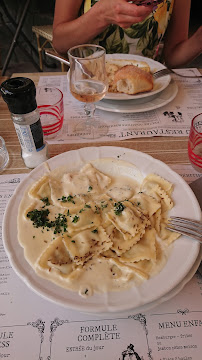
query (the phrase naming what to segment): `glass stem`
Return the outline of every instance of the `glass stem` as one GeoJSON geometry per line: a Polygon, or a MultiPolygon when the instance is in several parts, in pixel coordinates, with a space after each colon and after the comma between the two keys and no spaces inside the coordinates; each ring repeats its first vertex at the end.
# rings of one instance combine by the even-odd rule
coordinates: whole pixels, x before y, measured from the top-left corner
{"type": "Polygon", "coordinates": [[[85,115],[87,116],[86,121],[86,125],[91,125],[91,122],[94,116],[95,111],[95,107],[96,108],[94,103],[86,103],[84,106],[85,115]]]}

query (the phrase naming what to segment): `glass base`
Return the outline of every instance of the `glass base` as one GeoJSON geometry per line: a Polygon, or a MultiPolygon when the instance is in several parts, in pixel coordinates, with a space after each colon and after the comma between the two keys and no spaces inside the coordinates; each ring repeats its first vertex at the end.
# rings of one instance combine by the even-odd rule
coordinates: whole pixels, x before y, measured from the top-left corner
{"type": "Polygon", "coordinates": [[[196,163],[195,165],[191,160],[191,164],[194,169],[199,173],[202,173],[202,162],[200,166],[199,164],[198,167],[196,163]]]}
{"type": "Polygon", "coordinates": [[[0,152],[0,172],[2,172],[6,167],[9,161],[9,156],[7,150],[0,152]]]}
{"type": "Polygon", "coordinates": [[[88,122],[82,121],[76,125],[74,132],[77,133],[80,138],[85,139],[98,139],[103,137],[107,135],[108,133],[108,128],[107,124],[99,121],[88,122]]]}

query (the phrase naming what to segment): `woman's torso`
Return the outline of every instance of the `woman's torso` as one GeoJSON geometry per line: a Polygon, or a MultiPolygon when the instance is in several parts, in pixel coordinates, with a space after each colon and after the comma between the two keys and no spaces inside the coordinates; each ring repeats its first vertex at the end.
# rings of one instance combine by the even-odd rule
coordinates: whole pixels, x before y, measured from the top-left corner
{"type": "MultiPolygon", "coordinates": [[[[113,24],[111,25],[95,38],[93,42],[102,46],[105,47],[107,53],[128,53],[141,55],[152,58],[157,60],[161,60],[162,44],[162,40],[168,25],[172,11],[173,7],[174,0],[165,0],[154,9],[154,10],[143,22],[132,25],[130,28],[126,29],[121,28],[118,26],[113,24]]],[[[88,11],[98,0],[84,0],[83,5],[81,10],[83,14],[88,11]]]]}

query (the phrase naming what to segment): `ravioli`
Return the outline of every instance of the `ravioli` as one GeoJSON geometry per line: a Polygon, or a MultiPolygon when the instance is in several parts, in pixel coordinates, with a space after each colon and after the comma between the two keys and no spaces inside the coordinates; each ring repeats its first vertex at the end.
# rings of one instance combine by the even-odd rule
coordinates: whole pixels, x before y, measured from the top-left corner
{"type": "Polygon", "coordinates": [[[47,197],[50,199],[51,193],[51,191],[49,183],[49,177],[48,175],[44,175],[44,176],[31,186],[31,187],[28,193],[30,197],[36,198],[39,199],[47,197]]]}
{"type": "Polygon", "coordinates": [[[91,207],[89,208],[84,207],[81,209],[76,213],[71,213],[68,217],[68,231],[70,234],[76,231],[80,231],[97,226],[101,223],[101,218],[100,213],[97,213],[96,210],[92,209],[92,205],[86,204],[91,207]]]}
{"type": "Polygon", "coordinates": [[[148,195],[153,196],[156,200],[161,202],[161,212],[163,213],[169,210],[171,210],[174,204],[171,198],[171,194],[173,189],[173,185],[169,182],[161,177],[154,174],[149,174],[144,180],[141,187],[142,191],[145,191],[148,195]]]}
{"type": "Polygon", "coordinates": [[[37,261],[36,266],[43,270],[50,272],[51,271],[55,271],[61,276],[68,277],[76,268],[76,267],[69,254],[62,240],[62,237],[60,236],[49,245],[41,255],[37,261]]]}
{"type": "Polygon", "coordinates": [[[66,187],[64,185],[59,179],[51,178],[49,182],[51,191],[51,201],[52,201],[54,205],[69,209],[71,211],[76,211],[80,209],[85,203],[85,198],[81,196],[75,195],[74,193],[67,191],[66,187]]]}
{"type": "Polygon", "coordinates": [[[146,176],[142,183],[142,188],[144,188],[146,186],[151,188],[155,184],[159,185],[168,195],[171,195],[173,190],[173,184],[160,176],[156,174],[150,174],[146,176]]]}
{"type": "Polygon", "coordinates": [[[93,162],[95,166],[91,163],[86,164],[77,172],[54,171],[44,175],[27,190],[21,203],[18,218],[18,226],[19,242],[24,248],[24,255],[37,274],[69,290],[76,291],[83,297],[91,296],[95,292],[118,291],[137,285],[141,281],[147,280],[160,270],[164,263],[164,253],[171,243],[178,238],[179,234],[169,231],[167,227],[168,212],[174,205],[172,198],[173,184],[156,174],[149,174],[144,179],[141,174],[134,176],[137,172],[131,165],[128,177],[120,176],[120,168],[127,169],[127,163],[117,161],[117,176],[116,172],[116,161],[112,159],[113,167],[113,172],[110,167],[110,159],[101,159],[93,162]]]}
{"type": "Polygon", "coordinates": [[[100,227],[84,230],[70,237],[64,234],[63,240],[66,247],[71,257],[76,264],[84,264],[93,257],[98,255],[104,251],[108,250],[111,247],[112,243],[102,227],[100,227]]]}
{"type": "Polygon", "coordinates": [[[134,196],[130,201],[134,203],[144,214],[144,215],[148,215],[149,218],[157,212],[161,207],[161,202],[156,199],[150,195],[147,194],[142,192],[140,192],[134,196]]]}
{"type": "Polygon", "coordinates": [[[168,230],[167,227],[166,229],[167,224],[168,223],[162,222],[160,226],[160,234],[159,234],[162,240],[168,245],[169,245],[173,242],[178,238],[180,237],[180,234],[176,232],[168,230]]]}
{"type": "Polygon", "coordinates": [[[125,240],[122,233],[118,230],[112,225],[111,225],[106,228],[106,231],[112,241],[113,245],[111,247],[112,250],[115,251],[118,256],[119,256],[124,253],[128,250],[135,244],[140,240],[145,232],[145,229],[143,229],[133,237],[132,237],[129,239],[125,240]]]}
{"type": "MultiPolygon", "coordinates": [[[[144,228],[150,224],[149,220],[136,208],[133,206],[132,208],[128,203],[124,202],[124,207],[122,212],[118,215],[116,215],[116,210],[112,210],[108,213],[108,217],[109,219],[117,229],[118,230],[122,233],[124,240],[128,240],[133,237],[138,233],[141,233],[144,228]]],[[[116,204],[115,207],[116,209],[116,204]]]]}
{"type": "Polygon", "coordinates": [[[128,262],[137,262],[141,260],[149,260],[156,261],[156,245],[155,247],[156,241],[156,233],[154,228],[146,228],[145,233],[137,243],[131,247],[131,249],[127,251],[120,257],[121,261],[128,262]]]}

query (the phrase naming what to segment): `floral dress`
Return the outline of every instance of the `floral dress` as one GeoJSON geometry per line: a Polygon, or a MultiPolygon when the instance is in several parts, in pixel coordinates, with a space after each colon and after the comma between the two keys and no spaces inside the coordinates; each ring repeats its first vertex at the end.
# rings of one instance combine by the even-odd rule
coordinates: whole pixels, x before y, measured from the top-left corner
{"type": "MultiPolygon", "coordinates": [[[[133,24],[130,28],[124,29],[116,25],[112,24],[106,28],[103,32],[96,37],[93,42],[102,46],[105,47],[107,53],[128,53],[140,55],[155,59],[159,61],[161,60],[162,46],[163,42],[162,41],[170,19],[173,7],[174,0],[164,0],[163,2],[154,8],[152,13],[141,23],[133,24]]],[[[81,14],[86,13],[98,0],[84,0],[81,10],[81,14]]]]}

